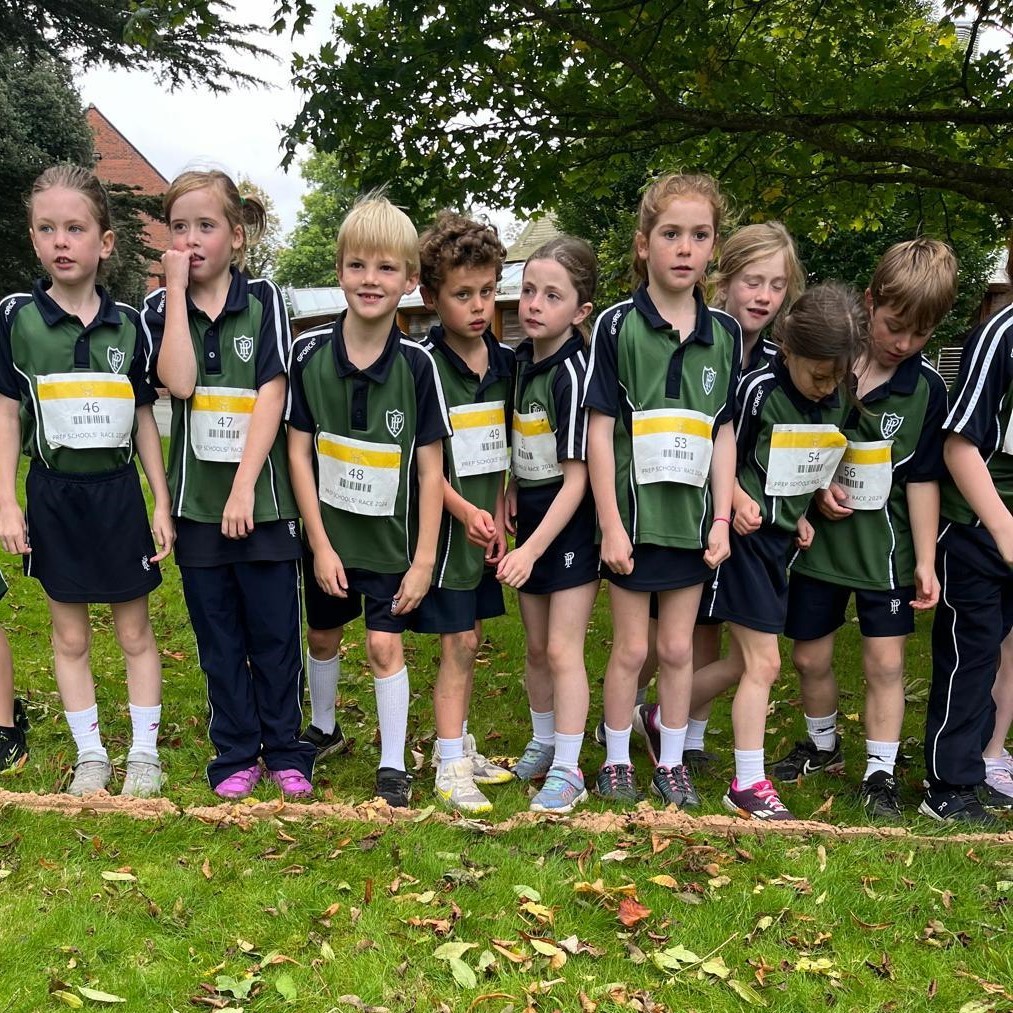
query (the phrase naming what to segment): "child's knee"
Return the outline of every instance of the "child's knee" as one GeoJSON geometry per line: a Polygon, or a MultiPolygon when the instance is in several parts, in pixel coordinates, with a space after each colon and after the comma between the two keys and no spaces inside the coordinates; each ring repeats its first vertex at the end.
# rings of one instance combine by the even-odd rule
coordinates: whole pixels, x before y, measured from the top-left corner
{"type": "Polygon", "coordinates": [[[773,686],[780,674],[781,665],[779,652],[775,641],[772,646],[758,649],[747,660],[745,672],[743,678],[758,682],[768,687],[773,686]]]}
{"type": "Polygon", "coordinates": [[[816,642],[804,641],[795,641],[792,650],[792,661],[801,678],[812,678],[825,674],[828,667],[826,653],[822,648],[816,646],[816,642]]]}
{"type": "Polygon", "coordinates": [[[376,675],[391,675],[404,665],[402,642],[399,634],[383,631],[367,630],[366,639],[366,647],[367,657],[376,675]]]}
{"type": "Polygon", "coordinates": [[[656,643],[656,650],[658,665],[667,669],[684,669],[693,665],[693,649],[692,640],[667,638],[659,636],[656,643]]]}
{"type": "Polygon", "coordinates": [[[70,660],[78,660],[87,658],[90,650],[91,630],[88,624],[82,626],[62,624],[53,627],[52,638],[54,653],[62,658],[70,660]]]}
{"type": "Polygon", "coordinates": [[[116,628],[116,637],[121,649],[126,657],[135,658],[156,650],[154,635],[149,621],[145,618],[142,622],[119,624],[116,628]]]}
{"type": "Polygon", "coordinates": [[[479,638],[473,627],[473,629],[442,636],[441,650],[451,658],[458,667],[470,667],[474,662],[478,652],[479,644],[479,638]]]}
{"type": "Polygon", "coordinates": [[[338,627],[327,629],[315,629],[310,626],[307,630],[307,642],[310,655],[317,660],[324,661],[332,659],[338,654],[342,640],[343,627],[338,627]]]}

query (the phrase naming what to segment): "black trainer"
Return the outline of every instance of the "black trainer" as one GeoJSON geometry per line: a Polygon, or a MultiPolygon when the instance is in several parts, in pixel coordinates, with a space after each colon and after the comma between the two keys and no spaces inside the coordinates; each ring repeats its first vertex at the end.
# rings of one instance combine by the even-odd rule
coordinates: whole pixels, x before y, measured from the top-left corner
{"type": "Polygon", "coordinates": [[[782,782],[790,782],[818,773],[841,774],[844,770],[841,737],[837,735],[832,749],[820,750],[811,739],[799,740],[788,754],[773,764],[771,770],[773,777],[782,782]]]}
{"type": "Polygon", "coordinates": [[[701,749],[684,749],[683,756],[683,761],[693,775],[698,775],[707,773],[712,766],[719,758],[717,754],[701,749]]]}
{"type": "Polygon", "coordinates": [[[0,727],[0,773],[19,769],[24,766],[28,758],[28,753],[24,733],[18,726],[13,727],[0,727]]]}
{"type": "Polygon", "coordinates": [[[605,722],[603,717],[596,726],[593,737],[595,742],[604,749],[607,744],[605,729],[605,722]]]}
{"type": "Polygon", "coordinates": [[[674,804],[681,808],[700,806],[700,799],[692,782],[688,768],[684,763],[673,767],[658,766],[655,770],[652,779],[651,789],[653,793],[661,798],[666,805],[674,804]]]}
{"type": "Polygon", "coordinates": [[[321,760],[333,754],[344,753],[348,748],[349,744],[343,735],[340,725],[336,722],[332,733],[324,733],[314,725],[309,725],[300,737],[300,741],[313,745],[316,750],[316,761],[321,760]]]}
{"type": "Polygon", "coordinates": [[[27,715],[27,711],[23,700],[19,698],[15,698],[13,706],[14,726],[19,729],[23,733],[27,733],[30,729],[30,723],[27,715]]]}
{"type": "Polygon", "coordinates": [[[382,767],[377,770],[376,776],[375,795],[385,800],[392,808],[407,808],[410,804],[412,793],[412,775],[405,771],[387,767],[382,767]]]}
{"type": "Polygon", "coordinates": [[[863,807],[868,818],[896,821],[901,817],[902,813],[896,780],[894,776],[883,771],[875,771],[862,782],[860,789],[863,807]]]}
{"type": "Polygon", "coordinates": [[[918,812],[940,822],[971,824],[986,829],[992,829],[999,826],[999,821],[983,807],[973,786],[927,788],[923,800],[919,807],[918,812]]]}

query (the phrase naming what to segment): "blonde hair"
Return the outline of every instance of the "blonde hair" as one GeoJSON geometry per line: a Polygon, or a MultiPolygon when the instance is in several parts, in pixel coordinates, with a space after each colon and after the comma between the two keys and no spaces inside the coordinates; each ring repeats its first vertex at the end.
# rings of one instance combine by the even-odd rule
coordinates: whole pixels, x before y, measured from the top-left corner
{"type": "Polygon", "coordinates": [[[951,309],[956,297],[958,265],[954,252],[946,243],[926,237],[921,237],[891,246],[877,264],[869,287],[874,310],[887,305],[908,325],[923,333],[933,330],[951,309]]]}
{"type": "MultiPolygon", "coordinates": [[[[730,208],[715,179],[708,174],[668,173],[653,180],[644,191],[639,206],[637,216],[637,232],[647,238],[658,221],[661,214],[671,201],[681,198],[700,199],[710,204],[713,211],[713,223],[716,236],[730,212],[730,208]]],[[[634,236],[632,251],[632,269],[635,282],[647,282],[646,262],[638,255],[636,240],[634,236]]]]}
{"type": "Polygon", "coordinates": [[[717,268],[709,282],[709,287],[719,307],[724,307],[726,296],[722,289],[727,287],[734,276],[755,262],[780,253],[784,255],[786,282],[785,297],[781,309],[787,311],[805,290],[805,273],[792,237],[788,231],[780,222],[772,221],[764,223],[750,224],[739,229],[723,242],[717,264],[717,268]]]}
{"type": "Polygon", "coordinates": [[[230,228],[242,227],[242,245],[232,253],[232,261],[240,270],[244,267],[248,248],[254,245],[260,240],[267,228],[267,212],[262,202],[253,195],[242,195],[233,180],[225,173],[217,169],[207,170],[187,170],[173,180],[163,199],[163,210],[166,223],[170,223],[172,207],[178,199],[188,193],[203,189],[214,189],[221,201],[224,215],[230,228]]]}
{"type": "Polygon", "coordinates": [[[374,191],[358,198],[339,228],[336,243],[336,260],[339,272],[346,251],[352,250],[366,254],[389,254],[404,260],[407,274],[411,276],[418,275],[420,266],[418,232],[405,212],[391,203],[381,191],[374,191]]]}

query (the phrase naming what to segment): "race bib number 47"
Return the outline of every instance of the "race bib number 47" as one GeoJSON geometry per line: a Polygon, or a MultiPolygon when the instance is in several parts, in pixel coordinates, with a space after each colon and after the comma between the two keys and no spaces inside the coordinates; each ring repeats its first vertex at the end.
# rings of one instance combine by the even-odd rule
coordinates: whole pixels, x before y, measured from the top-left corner
{"type": "Polygon", "coordinates": [[[242,456],[257,395],[255,390],[238,388],[197,386],[193,395],[190,420],[192,447],[197,460],[225,463],[240,463],[242,456]]]}
{"type": "Polygon", "coordinates": [[[47,442],[52,449],[59,446],[77,449],[122,447],[129,443],[134,421],[134,391],[128,378],[122,374],[79,372],[39,375],[37,389],[42,425],[47,442]]]}
{"type": "Polygon", "coordinates": [[[780,424],[773,427],[765,488],[765,493],[770,496],[793,496],[811,494],[819,489],[828,487],[847,446],[847,439],[834,425],[780,424]]]}

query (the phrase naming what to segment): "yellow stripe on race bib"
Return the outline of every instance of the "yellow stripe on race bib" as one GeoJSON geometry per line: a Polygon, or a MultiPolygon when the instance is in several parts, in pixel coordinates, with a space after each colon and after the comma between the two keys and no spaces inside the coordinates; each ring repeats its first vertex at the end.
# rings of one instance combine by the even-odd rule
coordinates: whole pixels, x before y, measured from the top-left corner
{"type": "Polygon", "coordinates": [[[129,382],[101,381],[83,381],[59,382],[47,381],[38,384],[38,395],[41,400],[54,400],[70,398],[95,398],[134,399],[134,392],[129,382]]]}
{"type": "Polygon", "coordinates": [[[504,414],[501,408],[480,410],[465,412],[452,412],[452,422],[455,428],[475,428],[494,425],[502,425],[504,421],[504,414]]]}
{"type": "Polygon", "coordinates": [[[771,443],[771,449],[819,449],[843,447],[847,444],[846,437],[839,432],[776,432],[772,432],[771,443]]]}
{"type": "Polygon", "coordinates": [[[532,420],[522,420],[515,414],[513,421],[513,429],[525,436],[534,436],[552,433],[551,426],[547,417],[548,416],[532,420]]]}
{"type": "Polygon", "coordinates": [[[196,411],[215,412],[231,414],[252,414],[256,401],[255,397],[220,395],[194,394],[192,401],[192,409],[196,411]]]}
{"type": "Polygon", "coordinates": [[[678,417],[661,417],[633,418],[633,437],[664,433],[670,433],[690,435],[709,439],[712,434],[712,423],[701,419],[678,417]]]}
{"type": "Polygon", "coordinates": [[[318,452],[328,457],[350,464],[382,468],[400,468],[400,453],[396,450],[391,452],[371,450],[343,445],[333,441],[320,438],[317,444],[318,452]]]}
{"type": "Polygon", "coordinates": [[[842,460],[842,464],[864,465],[890,463],[891,459],[891,447],[882,447],[867,449],[849,447],[842,460]]]}

